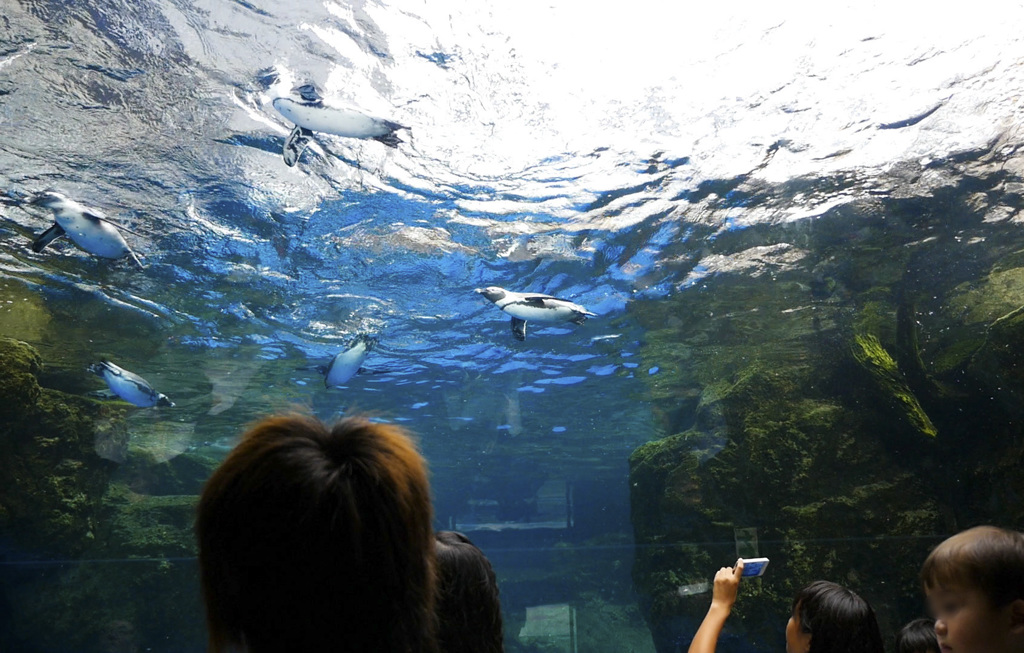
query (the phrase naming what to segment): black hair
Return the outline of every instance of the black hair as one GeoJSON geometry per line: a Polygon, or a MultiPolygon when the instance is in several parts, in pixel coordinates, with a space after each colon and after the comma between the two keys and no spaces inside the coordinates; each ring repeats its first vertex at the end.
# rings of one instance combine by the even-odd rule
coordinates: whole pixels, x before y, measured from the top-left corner
{"type": "Polygon", "coordinates": [[[437,585],[438,595],[436,603],[439,648],[446,653],[503,653],[503,625],[496,577],[486,556],[462,533],[451,531],[441,531],[435,534],[438,581],[437,585]]]}
{"type": "Polygon", "coordinates": [[[895,653],[938,653],[939,649],[937,638],[934,629],[934,619],[921,617],[906,624],[898,631],[895,637],[895,653]]]}
{"type": "Polygon", "coordinates": [[[793,602],[793,614],[799,618],[801,631],[811,634],[809,653],[884,653],[884,645],[874,611],[868,603],[851,590],[827,581],[815,581],[798,592],[793,602]]]}

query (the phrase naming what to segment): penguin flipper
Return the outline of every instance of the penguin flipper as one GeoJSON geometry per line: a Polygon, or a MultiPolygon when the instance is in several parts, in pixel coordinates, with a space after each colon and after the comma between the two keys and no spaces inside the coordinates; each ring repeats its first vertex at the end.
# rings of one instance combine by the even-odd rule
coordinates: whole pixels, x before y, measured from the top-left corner
{"type": "Polygon", "coordinates": [[[511,330],[516,340],[521,341],[525,341],[526,335],[526,321],[516,317],[511,317],[511,330]]]}
{"type": "Polygon", "coordinates": [[[400,143],[404,142],[398,136],[393,133],[389,133],[384,135],[373,137],[373,140],[380,142],[391,148],[397,148],[400,143]]]}
{"type": "Polygon", "coordinates": [[[307,146],[312,135],[311,131],[300,126],[296,125],[290,133],[284,144],[283,151],[284,162],[290,167],[295,166],[304,150],[307,146]]]}
{"type": "Polygon", "coordinates": [[[118,230],[127,232],[140,237],[144,237],[143,235],[107,217],[86,211],[83,215],[91,219],[104,222],[113,226],[118,230]]]}
{"type": "Polygon", "coordinates": [[[39,253],[51,242],[65,233],[65,231],[59,224],[54,224],[37,237],[32,243],[31,248],[34,252],[39,253]]]}

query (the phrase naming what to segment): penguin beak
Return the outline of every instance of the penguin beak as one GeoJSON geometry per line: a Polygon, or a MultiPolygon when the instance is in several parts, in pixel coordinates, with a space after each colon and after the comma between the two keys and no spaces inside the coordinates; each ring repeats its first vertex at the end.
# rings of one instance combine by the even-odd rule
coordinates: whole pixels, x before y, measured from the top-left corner
{"type": "Polygon", "coordinates": [[[475,294],[476,293],[481,294],[484,292],[484,289],[482,288],[478,288],[474,289],[475,294]]]}

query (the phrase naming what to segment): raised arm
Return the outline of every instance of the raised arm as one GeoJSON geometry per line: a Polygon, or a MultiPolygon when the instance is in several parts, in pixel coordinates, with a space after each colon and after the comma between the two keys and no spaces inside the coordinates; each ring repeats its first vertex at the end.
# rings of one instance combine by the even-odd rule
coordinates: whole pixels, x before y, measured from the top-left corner
{"type": "Polygon", "coordinates": [[[712,601],[708,612],[693,639],[687,653],[714,653],[716,649],[718,638],[732,607],[736,600],[743,567],[743,560],[739,559],[734,567],[723,567],[715,575],[712,601]]]}

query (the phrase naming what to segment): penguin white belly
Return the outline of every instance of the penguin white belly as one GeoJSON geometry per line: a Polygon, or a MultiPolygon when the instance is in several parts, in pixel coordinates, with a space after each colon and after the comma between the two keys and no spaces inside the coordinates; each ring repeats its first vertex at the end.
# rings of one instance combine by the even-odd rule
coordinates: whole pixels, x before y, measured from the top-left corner
{"type": "Polygon", "coordinates": [[[102,376],[112,391],[123,400],[140,407],[150,407],[156,405],[157,398],[152,391],[140,387],[136,382],[124,376],[115,374],[108,370],[104,370],[102,376]]]}
{"type": "Polygon", "coordinates": [[[274,107],[288,120],[299,126],[312,131],[356,138],[372,138],[386,135],[392,131],[383,121],[352,110],[320,105],[309,105],[300,103],[288,98],[276,98],[273,102],[274,107]]]}
{"type": "Polygon", "coordinates": [[[325,385],[330,388],[342,385],[357,374],[368,353],[366,346],[360,343],[351,348],[336,355],[328,368],[325,379],[325,385]]]}
{"type": "Polygon", "coordinates": [[[103,220],[93,220],[82,217],[64,218],[57,216],[56,221],[65,231],[67,236],[82,249],[97,256],[114,259],[120,258],[130,253],[128,245],[117,229],[103,220]]]}
{"type": "Polygon", "coordinates": [[[569,306],[558,306],[547,308],[543,308],[518,304],[509,304],[500,308],[513,317],[528,321],[549,322],[558,322],[570,320],[574,316],[574,312],[569,306]]]}

